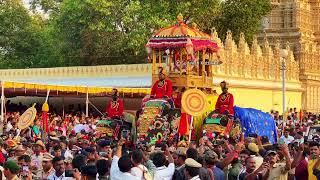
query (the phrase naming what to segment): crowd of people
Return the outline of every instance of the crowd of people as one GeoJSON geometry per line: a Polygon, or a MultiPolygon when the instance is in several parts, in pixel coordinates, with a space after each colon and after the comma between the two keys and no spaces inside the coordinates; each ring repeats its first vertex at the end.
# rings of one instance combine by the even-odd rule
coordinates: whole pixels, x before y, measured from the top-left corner
{"type": "MultiPolygon", "coordinates": [[[[3,179],[47,179],[51,180],[70,179],[109,179],[113,180],[134,179],[153,179],[157,180],[168,179],[173,179],[232,180],[255,180],[266,179],[295,180],[320,179],[320,146],[317,138],[311,138],[311,141],[306,141],[304,137],[307,128],[317,123],[320,117],[310,113],[304,113],[301,117],[295,108],[287,116],[287,121],[283,121],[278,112],[271,112],[275,119],[279,128],[279,137],[278,144],[270,144],[266,137],[253,136],[240,139],[236,141],[223,137],[212,139],[202,137],[198,142],[163,142],[151,145],[145,144],[134,144],[126,138],[116,141],[111,138],[102,136],[95,131],[95,126],[100,117],[85,117],[79,112],[68,113],[63,117],[53,113],[50,118],[50,134],[44,134],[40,120],[37,117],[32,127],[22,130],[18,129],[17,122],[20,112],[7,112],[3,135],[1,136],[0,143],[1,150],[0,157],[1,170],[3,179]],[[281,131],[284,125],[286,130],[281,131]]],[[[314,133],[314,137],[319,135],[314,133]]]]}
{"type": "MultiPolygon", "coordinates": [[[[92,115],[88,117],[84,116],[80,106],[76,111],[74,106],[70,108],[71,112],[62,115],[53,111],[50,115],[48,131],[44,130],[43,122],[40,115],[35,118],[33,125],[23,129],[18,129],[18,120],[22,112],[27,108],[23,105],[7,102],[6,107],[7,112],[4,123],[3,132],[0,139],[0,178],[11,180],[22,179],[47,180],[62,180],[66,179],[85,180],[152,180],[234,180],[313,180],[320,179],[320,129],[306,139],[308,128],[318,123],[320,119],[315,113],[297,112],[296,108],[290,109],[284,119],[276,110],[269,113],[274,117],[277,127],[278,143],[271,145],[267,137],[256,134],[252,134],[245,137],[243,133],[239,138],[230,137],[219,134],[210,138],[205,136],[199,137],[197,141],[187,141],[183,139],[175,140],[158,141],[154,144],[141,142],[135,143],[127,137],[122,137],[118,140],[96,131],[97,122],[102,117],[92,115]]],[[[172,83],[165,79],[165,75],[160,71],[158,80],[153,86],[150,98],[160,98],[168,100],[172,108],[179,106],[178,100],[172,96],[172,83]]],[[[233,117],[233,96],[228,91],[227,83],[222,81],[221,86],[223,93],[219,95],[215,109],[218,113],[233,117]]],[[[123,115],[123,103],[117,96],[118,92],[115,88],[112,93],[112,99],[107,106],[106,110],[108,118],[116,118],[123,115]]]]}

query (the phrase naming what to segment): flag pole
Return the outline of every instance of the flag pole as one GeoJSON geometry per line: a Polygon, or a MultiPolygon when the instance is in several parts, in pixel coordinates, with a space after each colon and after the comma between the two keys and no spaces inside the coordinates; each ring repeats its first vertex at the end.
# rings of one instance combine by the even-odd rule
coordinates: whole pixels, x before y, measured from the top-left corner
{"type": "Polygon", "coordinates": [[[191,126],[189,131],[189,135],[188,142],[190,143],[191,142],[191,138],[193,129],[193,118],[194,120],[193,116],[191,116],[191,120],[190,124],[191,126]]]}

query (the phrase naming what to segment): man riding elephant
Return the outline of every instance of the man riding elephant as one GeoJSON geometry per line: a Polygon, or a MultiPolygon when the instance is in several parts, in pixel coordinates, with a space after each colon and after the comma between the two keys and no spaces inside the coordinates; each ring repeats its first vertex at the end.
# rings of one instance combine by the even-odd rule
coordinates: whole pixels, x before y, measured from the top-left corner
{"type": "Polygon", "coordinates": [[[228,87],[226,82],[224,81],[223,80],[220,84],[220,85],[222,92],[219,96],[216,103],[215,108],[218,113],[228,115],[234,115],[234,109],[233,111],[234,103],[234,99],[232,94],[228,92],[228,87]]]}
{"type": "Polygon", "coordinates": [[[166,75],[164,74],[163,69],[161,66],[159,69],[159,80],[154,83],[151,90],[151,98],[160,99],[164,99],[168,101],[170,104],[172,109],[173,107],[174,109],[174,103],[172,99],[172,95],[173,91],[172,86],[172,81],[168,79],[166,79],[166,75]]]}
{"type": "Polygon", "coordinates": [[[109,118],[113,119],[118,118],[122,118],[123,116],[124,110],[123,106],[123,102],[118,96],[118,91],[117,89],[113,89],[112,92],[112,100],[110,101],[109,102],[106,109],[107,115],[109,118]]]}

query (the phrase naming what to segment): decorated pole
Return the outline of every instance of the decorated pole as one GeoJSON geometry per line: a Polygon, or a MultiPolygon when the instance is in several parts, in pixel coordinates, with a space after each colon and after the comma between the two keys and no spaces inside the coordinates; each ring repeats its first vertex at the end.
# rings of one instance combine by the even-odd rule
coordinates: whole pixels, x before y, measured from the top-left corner
{"type": "Polygon", "coordinates": [[[186,91],[185,91],[182,96],[181,103],[182,107],[185,112],[191,116],[190,127],[189,133],[189,137],[188,141],[190,142],[191,141],[193,126],[193,120],[195,116],[200,116],[204,114],[206,110],[208,105],[207,98],[206,94],[200,90],[196,89],[190,89],[186,91]]]}
{"type": "Polygon", "coordinates": [[[49,131],[49,122],[48,122],[49,120],[48,115],[49,107],[48,103],[47,103],[50,92],[50,88],[49,90],[48,88],[46,98],[44,104],[42,106],[42,123],[44,132],[48,133],[49,131]]]}
{"type": "Polygon", "coordinates": [[[188,139],[189,144],[190,143],[192,135],[193,127],[193,118],[194,120],[193,116],[191,116],[190,127],[188,139]]]}

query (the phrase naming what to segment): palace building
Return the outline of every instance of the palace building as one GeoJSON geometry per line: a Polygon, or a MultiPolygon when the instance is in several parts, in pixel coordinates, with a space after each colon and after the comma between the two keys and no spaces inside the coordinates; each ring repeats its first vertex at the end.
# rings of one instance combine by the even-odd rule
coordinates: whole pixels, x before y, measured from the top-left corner
{"type": "MultiPolygon", "coordinates": [[[[264,111],[277,110],[282,113],[282,83],[280,66],[281,64],[280,49],[288,49],[288,55],[285,59],[286,69],[286,107],[306,110],[312,112],[319,112],[320,108],[320,45],[320,0],[272,0],[272,4],[273,8],[269,16],[262,19],[262,26],[261,30],[253,40],[250,47],[246,41],[245,35],[241,34],[237,45],[233,39],[232,32],[228,32],[225,40],[221,40],[215,30],[210,36],[217,44],[219,48],[219,57],[223,64],[211,66],[210,71],[212,74],[213,83],[218,93],[220,92],[219,83],[224,80],[230,84],[230,92],[234,94],[236,106],[257,108],[264,111]]],[[[59,83],[82,82],[83,86],[93,82],[99,86],[137,88],[149,88],[152,84],[152,74],[155,68],[150,64],[138,64],[128,65],[125,64],[121,65],[111,65],[101,66],[79,67],[46,68],[40,69],[0,70],[0,76],[2,81],[7,81],[56,84],[59,83]]],[[[139,107],[140,103],[129,103],[138,106],[129,108],[134,109],[139,107]]],[[[134,98],[133,92],[131,97],[126,98],[134,98]]],[[[209,57],[214,58],[218,59],[218,57],[209,57]]]]}
{"type": "Polygon", "coordinates": [[[268,17],[263,18],[262,23],[262,29],[258,39],[261,45],[266,40],[269,42],[270,46],[276,46],[279,42],[282,44],[287,44],[293,52],[295,61],[299,64],[299,80],[303,89],[302,94],[302,108],[309,111],[315,112],[319,112],[320,98],[320,53],[320,0],[272,0],[272,11],[268,17]]]}

